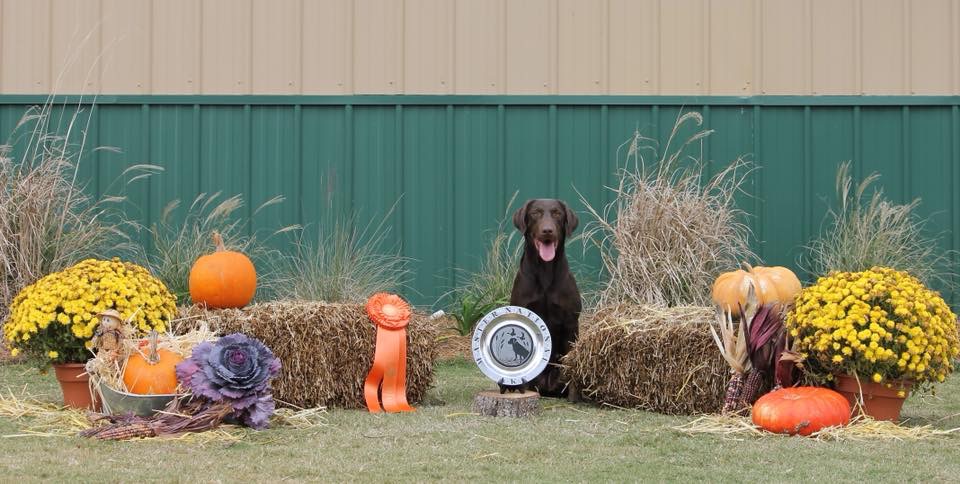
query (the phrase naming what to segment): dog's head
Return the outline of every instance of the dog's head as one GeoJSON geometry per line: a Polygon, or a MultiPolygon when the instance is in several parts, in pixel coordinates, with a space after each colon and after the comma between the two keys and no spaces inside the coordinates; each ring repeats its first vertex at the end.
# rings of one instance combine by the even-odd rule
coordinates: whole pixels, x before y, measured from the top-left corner
{"type": "Polygon", "coordinates": [[[518,230],[523,233],[528,243],[532,243],[540,258],[546,262],[552,261],[556,256],[557,249],[563,247],[566,237],[572,234],[577,227],[579,222],[575,213],[562,201],[554,199],[533,199],[526,202],[514,214],[513,221],[518,230]]]}

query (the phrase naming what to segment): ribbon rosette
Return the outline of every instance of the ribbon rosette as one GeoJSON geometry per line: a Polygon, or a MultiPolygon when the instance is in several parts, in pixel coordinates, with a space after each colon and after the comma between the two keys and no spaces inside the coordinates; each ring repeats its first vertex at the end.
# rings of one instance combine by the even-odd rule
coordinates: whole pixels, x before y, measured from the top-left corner
{"type": "Polygon", "coordinates": [[[374,359],[372,367],[366,378],[364,386],[364,396],[369,411],[374,413],[382,411],[391,412],[407,412],[415,410],[406,401],[406,329],[411,313],[409,305],[397,295],[384,293],[378,293],[371,296],[366,305],[367,314],[377,326],[377,334],[374,359]]]}

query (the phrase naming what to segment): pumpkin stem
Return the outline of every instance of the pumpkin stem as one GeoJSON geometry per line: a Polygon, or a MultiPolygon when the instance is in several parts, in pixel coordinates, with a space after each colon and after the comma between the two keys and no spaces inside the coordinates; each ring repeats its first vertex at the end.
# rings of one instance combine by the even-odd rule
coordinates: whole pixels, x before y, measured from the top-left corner
{"type": "Polygon", "coordinates": [[[218,231],[212,231],[212,239],[218,253],[226,250],[222,237],[218,231]]]}
{"type": "Polygon", "coordinates": [[[157,346],[158,346],[158,332],[152,329],[148,336],[148,354],[146,359],[149,364],[154,365],[160,362],[160,359],[157,346]]]}
{"type": "Polygon", "coordinates": [[[753,266],[747,262],[745,261],[742,262],[742,267],[748,272],[752,274],[754,270],[753,266]]]}

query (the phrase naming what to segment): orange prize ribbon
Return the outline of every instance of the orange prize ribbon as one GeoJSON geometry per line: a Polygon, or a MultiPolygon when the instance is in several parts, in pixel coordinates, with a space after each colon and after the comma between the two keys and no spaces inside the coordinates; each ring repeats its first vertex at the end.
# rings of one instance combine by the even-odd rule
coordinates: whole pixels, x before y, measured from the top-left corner
{"type": "Polygon", "coordinates": [[[366,305],[367,314],[377,327],[377,335],[373,365],[365,380],[364,395],[368,410],[373,413],[384,411],[391,413],[415,411],[406,401],[406,329],[411,313],[409,305],[397,295],[384,293],[378,293],[371,296],[366,305]]]}

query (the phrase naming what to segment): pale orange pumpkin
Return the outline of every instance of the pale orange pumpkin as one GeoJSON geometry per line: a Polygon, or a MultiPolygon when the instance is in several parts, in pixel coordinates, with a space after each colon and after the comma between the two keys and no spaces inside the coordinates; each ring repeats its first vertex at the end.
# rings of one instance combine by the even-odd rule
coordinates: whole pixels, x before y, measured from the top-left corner
{"type": "Polygon", "coordinates": [[[746,268],[722,274],[715,280],[712,291],[713,302],[723,309],[729,309],[735,317],[739,315],[739,305],[745,305],[750,287],[754,286],[759,304],[766,304],[777,303],[790,306],[801,289],[801,283],[795,274],[787,268],[779,266],[774,267],[752,266],[744,262],[746,268]]]}
{"type": "Polygon", "coordinates": [[[227,250],[219,233],[213,232],[213,240],[217,250],[213,253],[199,257],[191,269],[189,279],[189,287],[191,298],[194,303],[213,308],[240,308],[248,304],[254,297],[256,290],[256,270],[251,260],[241,252],[227,250]]]}
{"type": "Polygon", "coordinates": [[[178,382],[175,369],[177,364],[183,361],[183,357],[176,353],[165,349],[157,349],[157,332],[151,332],[146,348],[146,355],[139,353],[133,353],[127,360],[123,375],[124,383],[130,393],[146,395],[172,394],[176,392],[178,382]]]}

